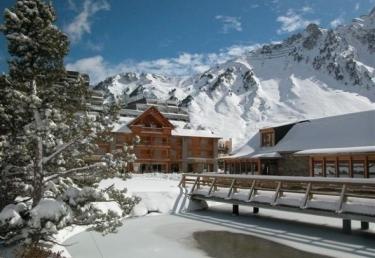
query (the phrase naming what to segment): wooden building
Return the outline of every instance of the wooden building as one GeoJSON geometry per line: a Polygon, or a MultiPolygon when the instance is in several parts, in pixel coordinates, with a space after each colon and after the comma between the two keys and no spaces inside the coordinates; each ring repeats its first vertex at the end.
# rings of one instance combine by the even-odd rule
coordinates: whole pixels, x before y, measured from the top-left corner
{"type": "Polygon", "coordinates": [[[207,130],[197,130],[189,129],[189,117],[187,113],[183,108],[179,107],[175,101],[166,101],[162,102],[154,99],[141,98],[137,98],[132,101],[120,112],[121,116],[119,122],[114,128],[112,132],[114,141],[109,144],[100,144],[102,154],[121,148],[126,144],[131,145],[136,136],[140,136],[140,142],[135,145],[136,162],[130,165],[129,169],[135,172],[141,173],[152,172],[215,172],[218,170],[219,136],[207,130]]]}
{"type": "Polygon", "coordinates": [[[322,177],[342,177],[375,178],[375,110],[368,111],[297,122],[285,125],[261,129],[249,142],[223,159],[226,173],[244,173],[268,175],[317,176],[322,177]]]}

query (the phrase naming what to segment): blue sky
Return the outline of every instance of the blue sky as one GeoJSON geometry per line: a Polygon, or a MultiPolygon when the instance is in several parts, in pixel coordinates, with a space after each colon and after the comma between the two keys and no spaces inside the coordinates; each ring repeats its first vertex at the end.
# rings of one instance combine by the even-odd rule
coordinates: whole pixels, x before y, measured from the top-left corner
{"type": "MultiPolygon", "coordinates": [[[[375,0],[229,0],[91,0],[55,0],[53,2],[58,14],[58,26],[71,36],[71,50],[65,61],[69,69],[75,69],[89,73],[94,83],[114,73],[130,71],[163,73],[169,75],[187,75],[205,70],[213,64],[227,60],[246,51],[258,44],[281,40],[289,35],[302,30],[310,22],[319,23],[322,27],[329,28],[348,22],[353,18],[368,13],[375,5],[375,0]]],[[[6,40],[1,34],[0,39],[0,72],[6,72],[7,68],[6,40]]],[[[14,4],[15,0],[1,0],[0,5],[1,10],[14,4]]]]}

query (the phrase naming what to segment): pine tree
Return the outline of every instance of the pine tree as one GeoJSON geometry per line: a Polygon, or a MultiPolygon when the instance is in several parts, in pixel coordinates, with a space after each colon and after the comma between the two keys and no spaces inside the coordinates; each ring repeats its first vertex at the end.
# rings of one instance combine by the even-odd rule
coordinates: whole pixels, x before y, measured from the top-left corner
{"type": "Polygon", "coordinates": [[[115,175],[135,158],[130,152],[132,146],[127,146],[113,154],[107,154],[99,162],[94,162],[89,158],[98,148],[96,141],[110,141],[111,126],[117,117],[118,106],[106,106],[101,114],[90,113],[86,106],[90,95],[84,77],[78,74],[75,78],[69,78],[63,64],[68,51],[69,43],[67,36],[55,26],[56,16],[53,7],[41,0],[17,0],[14,7],[4,10],[4,23],[1,28],[8,42],[8,50],[11,57],[9,61],[9,75],[0,77],[0,160],[0,210],[0,239],[10,242],[20,239],[26,239],[30,242],[38,242],[42,240],[51,240],[50,236],[59,229],[73,223],[94,225],[104,231],[109,228],[113,230],[119,225],[119,215],[111,213],[104,214],[96,207],[90,204],[97,201],[118,202],[126,214],[136,201],[134,198],[127,198],[112,189],[107,193],[87,186],[87,173],[92,184],[105,176],[115,175]],[[44,212],[47,208],[56,212],[52,217],[44,212]]]}

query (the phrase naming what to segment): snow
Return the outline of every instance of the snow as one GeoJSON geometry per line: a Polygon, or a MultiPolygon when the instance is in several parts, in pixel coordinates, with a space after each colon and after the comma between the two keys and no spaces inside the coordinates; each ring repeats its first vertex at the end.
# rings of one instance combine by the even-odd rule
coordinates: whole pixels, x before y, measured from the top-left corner
{"type": "Polygon", "coordinates": [[[103,214],[107,214],[110,211],[115,213],[116,215],[121,217],[122,215],[122,210],[117,202],[113,201],[109,201],[107,202],[91,202],[90,205],[92,208],[100,210],[103,214]]]}
{"type": "MultiPolygon", "coordinates": [[[[208,130],[188,129],[184,128],[187,124],[186,122],[171,120],[169,121],[176,127],[172,130],[171,134],[174,136],[193,136],[197,137],[216,138],[222,138],[221,136],[212,132],[208,130]]],[[[128,126],[129,123],[134,120],[134,117],[121,117],[112,130],[112,132],[121,133],[130,133],[132,132],[130,128],[128,126]]]]}
{"type": "Polygon", "coordinates": [[[358,153],[375,152],[375,146],[364,146],[362,147],[356,147],[338,148],[334,148],[314,149],[310,149],[296,152],[295,155],[303,155],[322,154],[328,154],[347,153],[358,153]]]}
{"type": "Polygon", "coordinates": [[[272,54],[260,54],[261,48],[235,58],[227,62],[213,66],[208,70],[202,73],[194,75],[189,78],[169,78],[147,74],[134,74],[127,79],[122,75],[117,76],[114,81],[106,84],[108,89],[118,95],[127,89],[129,94],[140,84],[143,89],[140,94],[135,96],[150,95],[165,100],[171,97],[170,92],[174,90],[174,97],[181,101],[189,96],[192,100],[188,108],[192,128],[198,128],[202,126],[225,138],[231,138],[235,149],[240,147],[245,142],[256,134],[260,128],[310,119],[375,109],[375,57],[375,52],[370,49],[369,39],[372,35],[375,23],[373,14],[369,14],[346,26],[341,26],[335,30],[333,34],[324,29],[318,29],[323,35],[317,39],[317,44],[311,49],[303,48],[302,43],[311,33],[305,31],[302,38],[294,42],[282,42],[282,48],[272,50],[272,54]],[[339,67],[343,78],[335,79],[335,72],[328,69],[327,64],[339,67]],[[296,49],[305,58],[300,62],[293,60],[292,49],[296,49]],[[325,58],[323,66],[318,69],[313,67],[314,58],[325,58]],[[320,53],[329,39],[330,34],[334,42],[329,43],[330,53],[320,53]],[[352,73],[357,74],[362,83],[357,84],[353,82],[352,73]],[[251,84],[247,83],[244,78],[251,78],[251,84]],[[352,72],[347,65],[355,67],[352,72]]]}
{"type": "Polygon", "coordinates": [[[180,190],[177,185],[182,177],[178,174],[169,174],[154,173],[150,174],[133,174],[131,179],[125,181],[118,178],[101,180],[98,188],[105,189],[113,184],[115,189],[121,190],[127,187],[127,194],[141,197],[142,199],[140,203],[136,205],[132,212],[132,216],[143,216],[155,212],[163,214],[167,214],[173,211],[176,198],[180,194],[180,190]]]}
{"type": "Polygon", "coordinates": [[[272,156],[277,157],[277,152],[295,152],[302,155],[325,153],[326,154],[332,153],[363,152],[371,152],[375,151],[375,110],[366,111],[322,118],[309,120],[296,123],[280,141],[274,147],[260,147],[260,134],[258,133],[243,146],[234,151],[232,155],[227,158],[248,157],[253,157],[272,156]]]}
{"type": "MultiPolygon", "coordinates": [[[[66,247],[73,257],[114,257],[156,257],[170,258],[175,257],[177,253],[180,258],[188,257],[207,258],[206,254],[197,248],[196,244],[192,237],[193,232],[209,230],[220,230],[248,234],[268,239],[273,241],[309,252],[322,253],[334,257],[360,257],[374,252],[372,238],[358,237],[358,234],[348,235],[342,234],[331,228],[340,228],[342,222],[338,219],[310,215],[285,212],[275,210],[261,209],[259,215],[250,214],[250,209],[240,206],[240,217],[232,217],[231,212],[231,206],[209,202],[209,210],[197,212],[181,212],[181,209],[186,201],[186,197],[177,186],[180,180],[180,174],[165,174],[154,173],[150,174],[137,174],[125,181],[118,178],[101,180],[100,188],[105,188],[113,184],[116,189],[128,188],[128,194],[135,195],[143,194],[144,199],[138,206],[139,211],[133,216],[149,215],[135,218],[126,218],[123,226],[119,228],[118,233],[104,236],[94,232],[85,232],[73,235],[83,229],[68,228],[59,234],[60,239],[67,239],[64,244],[73,244],[66,247]],[[162,214],[158,216],[150,216],[150,215],[162,214]]],[[[278,201],[286,205],[299,207],[303,194],[286,193],[278,201]]],[[[257,191],[257,197],[259,201],[272,202],[274,194],[268,191],[257,191]]],[[[232,195],[239,200],[247,197],[248,191],[240,191],[232,195]]],[[[348,197],[348,206],[355,201],[359,205],[365,205],[369,200],[356,200],[348,197]]],[[[323,196],[315,196],[314,202],[320,201],[329,203],[330,198],[323,196]]],[[[205,186],[200,189],[203,195],[208,193],[209,186],[205,186]]],[[[227,197],[227,190],[218,191],[218,196],[227,197]]],[[[370,232],[375,232],[374,224],[370,224],[370,232]]],[[[353,222],[354,229],[359,227],[359,222],[353,222]]],[[[372,206],[369,211],[375,210],[372,206]]],[[[350,209],[344,205],[344,209],[350,209]]],[[[354,209],[359,207],[350,207],[354,209]]]]}
{"type": "Polygon", "coordinates": [[[55,199],[43,199],[29,212],[32,218],[29,222],[31,227],[39,228],[41,227],[41,223],[46,220],[58,223],[60,228],[64,226],[72,220],[70,208],[63,202],[55,199]]]}
{"type": "MultiPolygon", "coordinates": [[[[207,254],[197,248],[197,244],[192,237],[193,232],[210,230],[219,231],[225,231],[256,236],[306,251],[327,255],[333,257],[347,258],[372,257],[374,250],[372,237],[362,237],[355,234],[351,235],[342,234],[331,228],[340,228],[342,221],[318,216],[302,215],[272,210],[261,209],[258,215],[251,214],[251,210],[245,207],[240,207],[240,217],[231,216],[231,206],[227,205],[212,207],[206,211],[194,212],[186,214],[151,216],[127,220],[124,226],[120,228],[117,234],[103,237],[99,234],[92,232],[84,232],[69,239],[65,244],[77,243],[67,247],[73,256],[83,258],[109,257],[113,258],[128,257],[146,258],[153,257],[173,258],[177,256],[181,258],[208,258],[207,254]]],[[[353,222],[353,228],[358,228],[359,224],[353,222]]],[[[226,244],[218,239],[218,244],[226,244]]]]}
{"type": "Polygon", "coordinates": [[[212,132],[205,130],[197,130],[178,128],[176,128],[171,131],[172,136],[189,136],[196,137],[215,138],[223,138],[217,134],[215,134],[212,132]]]}
{"type": "Polygon", "coordinates": [[[11,227],[15,227],[20,226],[23,224],[23,220],[20,215],[19,213],[25,210],[26,210],[24,204],[10,204],[6,206],[5,206],[0,213],[0,226],[3,224],[10,224],[11,227]]]}

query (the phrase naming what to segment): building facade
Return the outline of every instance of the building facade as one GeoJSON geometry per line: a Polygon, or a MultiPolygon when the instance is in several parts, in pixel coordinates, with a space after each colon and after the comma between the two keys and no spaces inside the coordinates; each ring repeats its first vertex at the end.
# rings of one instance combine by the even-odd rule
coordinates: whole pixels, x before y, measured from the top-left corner
{"type": "MultiPolygon", "coordinates": [[[[113,142],[109,143],[99,143],[101,154],[112,152],[117,149],[121,149],[125,145],[132,145],[135,137],[139,137],[140,141],[134,147],[134,152],[137,158],[135,162],[129,165],[128,169],[137,173],[158,172],[192,172],[196,173],[205,172],[218,172],[218,154],[222,145],[219,144],[219,136],[207,130],[196,130],[189,128],[189,117],[187,113],[183,108],[179,107],[175,101],[166,101],[162,102],[154,99],[141,98],[137,98],[128,100],[128,104],[120,112],[121,116],[119,122],[115,126],[112,132],[113,142]]],[[[99,93],[94,93],[94,100],[99,97],[99,93]]],[[[226,144],[223,148],[229,148],[226,144]]]]}
{"type": "Polygon", "coordinates": [[[241,173],[267,175],[307,176],[334,177],[375,178],[375,110],[303,121],[285,125],[261,129],[247,144],[222,159],[224,163],[226,173],[241,173]]]}

